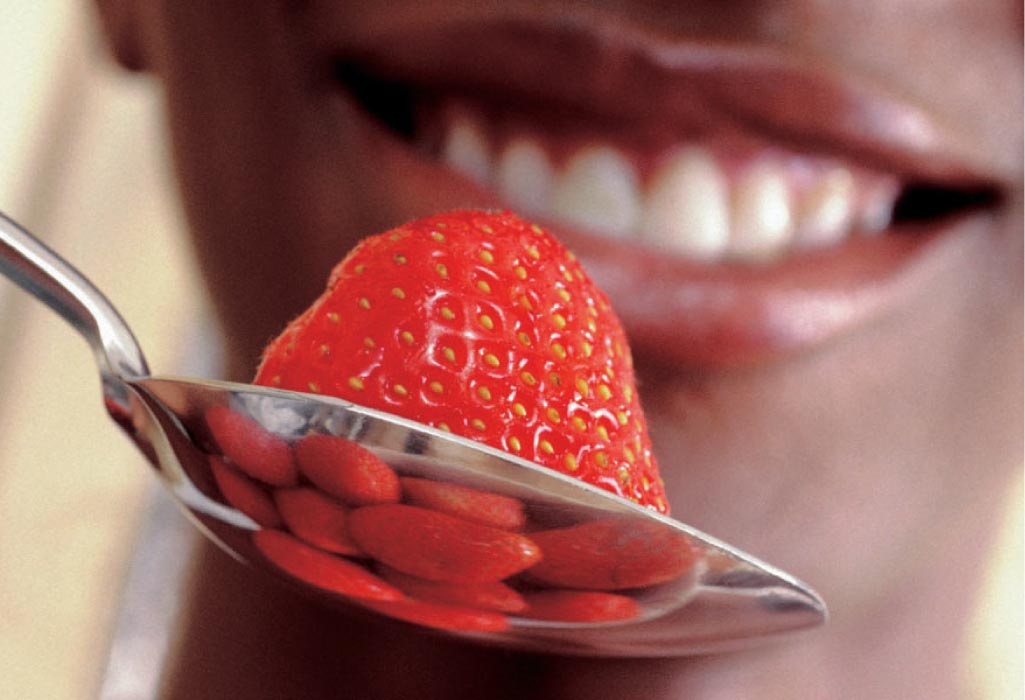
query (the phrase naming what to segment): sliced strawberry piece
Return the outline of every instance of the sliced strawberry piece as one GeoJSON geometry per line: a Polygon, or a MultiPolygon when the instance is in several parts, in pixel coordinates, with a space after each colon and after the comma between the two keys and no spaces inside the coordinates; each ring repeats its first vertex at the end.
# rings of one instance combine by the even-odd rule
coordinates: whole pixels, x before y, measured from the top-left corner
{"type": "Polygon", "coordinates": [[[264,385],[334,396],[456,433],[582,480],[664,513],[668,509],[634,383],[634,371],[624,332],[606,299],[571,253],[545,231],[506,212],[461,211],[416,221],[362,241],[332,272],[325,293],[266,348],[255,382],[264,385]]]}
{"type": "Polygon", "coordinates": [[[525,526],[526,520],[523,503],[516,499],[459,485],[411,477],[400,478],[404,502],[442,512],[475,522],[507,530],[520,530],[525,526]]]}
{"type": "Polygon", "coordinates": [[[296,483],[297,472],[290,448],[286,441],[266,431],[255,421],[222,405],[209,407],[205,414],[206,423],[217,445],[225,456],[240,469],[253,478],[274,486],[289,486],[296,483]]]}
{"type": "Polygon", "coordinates": [[[563,622],[594,623],[631,620],[637,618],[642,612],[641,606],[633,599],[623,595],[603,592],[564,590],[550,590],[525,594],[528,607],[522,616],[534,619],[563,622]]]}
{"type": "Polygon", "coordinates": [[[209,464],[215,481],[226,502],[250,518],[260,526],[270,528],[279,527],[283,522],[270,496],[264,488],[254,481],[234,469],[218,456],[210,455],[209,464]]]}
{"type": "Polygon", "coordinates": [[[555,586],[595,590],[614,590],[650,586],[670,581],[684,574],[696,561],[699,551],[687,536],[669,527],[634,518],[598,520],[570,527],[530,533],[530,537],[544,552],[544,559],[530,570],[529,575],[534,580],[555,586]]]}
{"type": "Polygon", "coordinates": [[[532,541],[521,535],[467,521],[442,513],[404,504],[389,504],[356,509],[349,516],[349,533],[359,547],[379,561],[402,572],[430,580],[463,583],[498,581],[530,567],[540,560],[541,552],[532,541]]]}
{"type": "Polygon", "coordinates": [[[308,435],[295,445],[295,456],[302,473],[322,490],[348,504],[355,506],[397,502],[400,498],[400,487],[398,477],[394,470],[372,452],[352,441],[339,437],[327,435],[308,435]]]}
{"type": "Polygon", "coordinates": [[[527,605],[523,598],[518,592],[499,581],[460,584],[442,581],[434,581],[412,576],[383,565],[379,572],[382,577],[411,597],[426,601],[477,609],[508,613],[516,613],[526,609],[527,605]]]}
{"type": "Polygon", "coordinates": [[[362,553],[349,536],[347,524],[347,508],[312,488],[278,489],[274,494],[274,501],[281,516],[290,531],[304,541],[326,551],[359,557],[362,553]]]}
{"type": "Polygon", "coordinates": [[[285,533],[275,530],[261,530],[253,533],[253,544],[272,564],[298,580],[326,591],[360,599],[387,601],[401,600],[404,596],[400,591],[357,564],[321,551],[285,533]]]}
{"type": "Polygon", "coordinates": [[[468,632],[500,632],[509,629],[508,619],[502,614],[470,608],[410,599],[392,602],[368,601],[360,601],[363,606],[384,614],[405,621],[441,630],[468,632]]]}

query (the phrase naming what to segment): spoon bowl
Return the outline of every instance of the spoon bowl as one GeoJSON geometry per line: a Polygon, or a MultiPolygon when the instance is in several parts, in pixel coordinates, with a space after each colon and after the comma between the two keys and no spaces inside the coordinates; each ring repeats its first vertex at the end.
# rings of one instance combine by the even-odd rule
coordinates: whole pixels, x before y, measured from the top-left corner
{"type": "Polygon", "coordinates": [[[16,223],[0,213],[0,272],[54,309],[85,337],[97,358],[106,410],[148,459],[189,518],[208,537],[236,559],[265,570],[327,604],[497,646],[554,653],[629,657],[677,656],[735,649],[824,623],[827,609],[817,594],[795,578],[696,529],[587,484],[503,452],[415,422],[333,398],[236,383],[152,375],[128,326],[102,294],[77,271],[16,223]]]}

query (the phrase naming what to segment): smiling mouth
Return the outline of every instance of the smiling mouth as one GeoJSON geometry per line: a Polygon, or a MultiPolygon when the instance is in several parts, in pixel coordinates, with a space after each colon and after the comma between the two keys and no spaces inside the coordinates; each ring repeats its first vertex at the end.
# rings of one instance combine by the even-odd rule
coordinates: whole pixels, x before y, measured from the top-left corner
{"type": "Polygon", "coordinates": [[[356,103],[382,127],[429,158],[492,192],[517,211],[601,237],[636,243],[658,253],[667,253],[704,263],[762,264],[804,251],[838,246],[850,239],[928,230],[922,226],[993,205],[997,200],[996,189],[977,183],[946,183],[860,164],[841,157],[800,151],[736,129],[732,123],[721,130],[700,124],[688,138],[658,132],[656,124],[637,123],[625,131],[616,116],[583,114],[575,105],[497,95],[495,90],[470,91],[457,83],[409,82],[379,74],[358,63],[341,60],[334,64],[334,77],[356,103]],[[614,135],[616,131],[633,134],[629,143],[614,135]]]}
{"type": "Polygon", "coordinates": [[[711,367],[744,364],[830,339],[905,297],[910,272],[947,233],[972,229],[1002,202],[1001,191],[973,155],[912,107],[854,81],[751,48],[693,43],[666,46],[618,27],[497,24],[427,27],[330,52],[331,83],[383,139],[374,147],[387,150],[392,185],[445,192],[422,200],[428,206],[507,206],[551,227],[577,254],[614,303],[636,351],[651,358],[711,367]]]}

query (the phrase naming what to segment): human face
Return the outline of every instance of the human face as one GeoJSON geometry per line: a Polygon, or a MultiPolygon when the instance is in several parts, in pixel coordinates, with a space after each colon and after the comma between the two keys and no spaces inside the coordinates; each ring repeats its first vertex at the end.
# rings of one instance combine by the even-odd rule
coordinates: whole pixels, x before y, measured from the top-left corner
{"type": "Polygon", "coordinates": [[[360,238],[416,216],[464,206],[524,206],[571,246],[610,296],[631,337],[644,405],[675,515],[784,566],[831,595],[875,596],[865,571],[897,575],[916,563],[938,564],[934,518],[968,518],[1019,461],[1021,437],[1021,9],[1011,2],[659,2],[310,2],[298,3],[151,3],[139,11],[144,60],[165,86],[174,156],[195,241],[226,330],[236,376],[251,372],[262,344],[318,293],[331,266],[360,238]],[[541,166],[498,165],[498,157],[518,139],[520,157],[548,159],[555,175],[547,188],[541,166]],[[473,114],[481,133],[475,134],[459,114],[473,114]]]}

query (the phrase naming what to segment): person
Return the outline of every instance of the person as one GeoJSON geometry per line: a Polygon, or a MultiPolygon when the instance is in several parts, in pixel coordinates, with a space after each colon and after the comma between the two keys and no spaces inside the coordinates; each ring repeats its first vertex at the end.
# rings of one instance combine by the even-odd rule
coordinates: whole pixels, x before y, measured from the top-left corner
{"type": "Polygon", "coordinates": [[[675,516],[780,566],[813,585],[831,606],[831,621],[820,629],[746,651],[681,659],[597,659],[514,653],[426,636],[399,624],[356,619],[305,598],[204,545],[198,553],[179,637],[162,692],[168,698],[835,698],[962,698],[965,635],[1004,499],[1022,461],[1022,8],[1006,0],[727,3],[599,2],[244,2],[187,3],[164,0],[97,0],[103,28],[121,64],[151,74],[163,90],[173,158],[194,246],[223,329],[231,379],[250,381],[264,344],[319,293],[329,270],[358,239],[415,217],[459,207],[509,206],[542,220],[575,251],[613,301],[630,335],[644,405],[675,516]]]}

